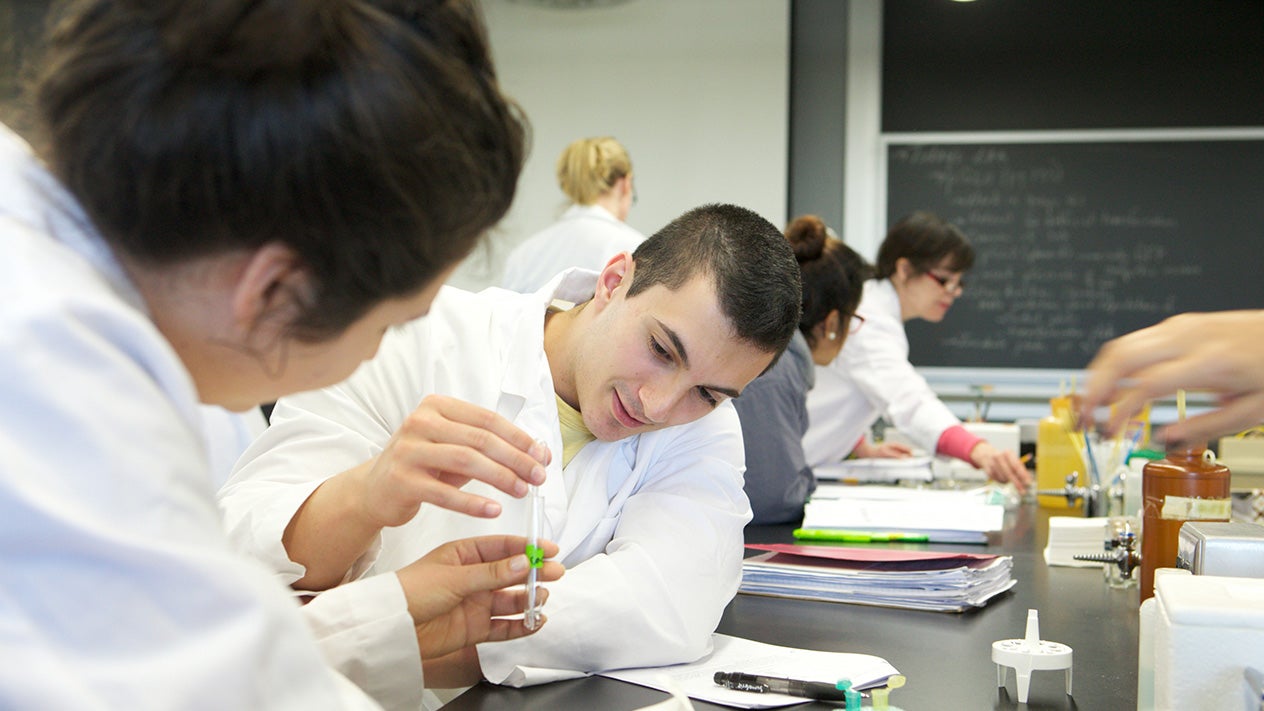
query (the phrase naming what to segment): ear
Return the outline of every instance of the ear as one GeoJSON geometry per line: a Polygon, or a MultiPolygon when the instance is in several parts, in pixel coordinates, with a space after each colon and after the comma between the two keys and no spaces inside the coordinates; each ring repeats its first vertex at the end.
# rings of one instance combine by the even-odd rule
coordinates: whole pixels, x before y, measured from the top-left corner
{"type": "Polygon", "coordinates": [[[610,259],[599,275],[593,300],[594,306],[599,309],[603,307],[614,299],[618,290],[630,286],[635,266],[630,252],[621,252],[610,259]]]}
{"type": "Polygon", "coordinates": [[[912,262],[908,259],[904,257],[900,257],[896,263],[896,272],[901,278],[901,282],[906,282],[914,276],[914,268],[912,262]]]}
{"type": "Polygon", "coordinates": [[[829,312],[826,317],[817,323],[812,329],[814,337],[817,343],[833,341],[837,341],[840,335],[839,331],[839,327],[841,319],[839,311],[835,309],[829,312]],[[833,334],[833,338],[829,338],[830,334],[833,334]]]}
{"type": "Polygon", "coordinates": [[[842,321],[840,312],[836,309],[832,309],[827,315],[823,322],[826,328],[826,334],[835,334],[834,338],[828,340],[835,340],[841,335],[840,328],[842,321]]]}
{"type": "Polygon", "coordinates": [[[634,191],[632,185],[632,178],[630,174],[624,176],[616,181],[612,188],[616,197],[615,202],[616,208],[615,213],[616,217],[622,221],[626,222],[634,201],[634,191]]]}
{"type": "Polygon", "coordinates": [[[270,243],[259,248],[247,257],[238,274],[233,291],[232,303],[234,324],[243,338],[262,337],[268,342],[273,342],[273,337],[281,334],[293,319],[314,296],[310,273],[292,249],[279,243],[270,243]]]}
{"type": "Polygon", "coordinates": [[[631,190],[631,180],[630,175],[625,175],[616,180],[614,185],[612,186],[620,197],[630,194],[631,190]]]}

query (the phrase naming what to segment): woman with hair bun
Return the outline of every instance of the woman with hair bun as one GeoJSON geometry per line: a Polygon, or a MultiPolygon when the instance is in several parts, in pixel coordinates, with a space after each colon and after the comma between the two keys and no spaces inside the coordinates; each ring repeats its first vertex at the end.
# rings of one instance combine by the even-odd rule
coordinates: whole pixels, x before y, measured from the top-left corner
{"type": "Polygon", "coordinates": [[[646,237],[625,222],[635,199],[631,161],[624,147],[611,136],[578,139],[566,147],[558,159],[556,169],[558,185],[571,203],[557,222],[525,240],[508,255],[501,285],[505,288],[523,293],[533,292],[570,267],[581,267],[600,272],[611,257],[622,252],[632,252],[646,237]]]}
{"type": "Polygon", "coordinates": [[[863,435],[882,414],[889,416],[896,427],[926,451],[961,459],[980,469],[996,482],[1010,482],[1022,493],[1032,479],[1014,452],[1001,450],[966,430],[908,361],[909,346],[903,323],[916,317],[938,323],[964,290],[964,275],[974,264],[974,248],[956,226],[929,212],[916,212],[893,225],[879,249],[875,277],[865,284],[858,313],[866,319],[866,328],[854,338],[833,362],[817,370],[817,386],[807,398],[811,424],[803,443],[811,466],[841,461],[845,457],[906,456],[912,451],[896,443],[868,444],[863,435]]]}
{"type": "Polygon", "coordinates": [[[802,316],[791,343],[772,368],[753,381],[734,402],[741,420],[746,457],[745,489],[754,514],[752,524],[774,524],[800,520],[806,500],[817,484],[805,457],[802,438],[808,427],[807,396],[814,383],[814,365],[827,365],[835,359],[850,334],[856,332],[864,323],[855,313],[870,267],[856,252],[835,237],[822,220],[813,214],[793,219],[784,232],[792,246],[802,275],[802,316]]]}
{"type": "MultiPolygon", "coordinates": [[[[469,1],[73,0],[57,5],[34,90],[35,147],[0,125],[0,562],[5,582],[0,587],[0,708],[301,709],[419,707],[424,689],[423,665],[470,644],[525,636],[521,614],[528,563],[520,535],[457,540],[392,573],[359,580],[317,596],[303,607],[264,565],[231,549],[217,505],[201,404],[245,412],[284,394],[339,382],[376,351],[386,330],[426,313],[443,280],[509,207],[522,163],[525,127],[515,106],[500,93],[478,7],[469,1]]],[[[432,505],[454,506],[454,478],[476,478],[510,493],[541,482],[548,457],[528,434],[481,408],[446,402],[428,426],[458,464],[441,478],[414,477],[432,505]]],[[[562,567],[550,561],[538,579],[555,580],[562,567]]],[[[284,535],[244,523],[254,536],[284,535]]]]}

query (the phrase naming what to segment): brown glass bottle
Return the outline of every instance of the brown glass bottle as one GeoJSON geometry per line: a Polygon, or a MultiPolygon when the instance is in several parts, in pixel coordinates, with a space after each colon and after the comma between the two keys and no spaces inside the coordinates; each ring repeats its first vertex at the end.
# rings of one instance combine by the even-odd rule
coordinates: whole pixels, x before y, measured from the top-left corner
{"type": "Polygon", "coordinates": [[[1143,469],[1143,515],[1140,596],[1142,601],[1153,596],[1154,572],[1156,568],[1175,567],[1180,527],[1187,521],[1228,521],[1231,513],[1230,486],[1230,470],[1214,461],[1202,445],[1184,449],[1167,451],[1164,459],[1148,462],[1143,469]]]}

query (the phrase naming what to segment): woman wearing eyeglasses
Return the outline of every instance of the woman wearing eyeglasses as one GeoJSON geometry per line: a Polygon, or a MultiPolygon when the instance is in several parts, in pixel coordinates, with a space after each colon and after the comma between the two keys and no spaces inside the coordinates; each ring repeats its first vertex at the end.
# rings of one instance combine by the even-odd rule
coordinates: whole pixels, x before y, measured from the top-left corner
{"type": "Polygon", "coordinates": [[[879,249],[875,278],[866,283],[857,314],[864,318],[864,327],[848,339],[846,348],[829,365],[816,368],[817,383],[807,398],[810,426],[803,442],[809,466],[838,462],[847,457],[909,456],[909,448],[894,444],[874,445],[864,442],[864,434],[884,412],[900,431],[926,450],[963,460],[986,472],[993,481],[1012,483],[1023,492],[1032,478],[1014,453],[1000,450],[966,430],[908,361],[909,346],[903,323],[916,318],[939,323],[964,289],[963,276],[974,264],[974,248],[957,227],[932,214],[918,211],[893,225],[879,249]]]}
{"type": "Polygon", "coordinates": [[[793,220],[785,230],[801,270],[803,289],[803,310],[798,329],[786,351],[768,371],[752,382],[734,402],[741,420],[746,455],[745,490],[752,506],[754,524],[781,523],[801,519],[806,498],[815,488],[815,476],[806,462],[802,438],[808,427],[806,398],[814,383],[814,365],[826,366],[835,359],[847,338],[864,320],[855,314],[864,284],[873,271],[861,256],[837,239],[818,216],[808,215],[793,220]]]}

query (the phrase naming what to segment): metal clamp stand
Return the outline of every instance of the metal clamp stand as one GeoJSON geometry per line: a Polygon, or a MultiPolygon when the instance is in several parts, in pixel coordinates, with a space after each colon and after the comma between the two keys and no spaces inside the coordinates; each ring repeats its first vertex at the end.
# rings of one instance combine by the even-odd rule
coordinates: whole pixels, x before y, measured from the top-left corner
{"type": "Polygon", "coordinates": [[[1108,509],[1107,490],[1095,483],[1089,486],[1078,486],[1079,472],[1073,472],[1067,475],[1065,486],[1061,489],[1039,490],[1036,495],[1049,496],[1064,496],[1069,504],[1073,506],[1078,502],[1082,502],[1084,517],[1091,517],[1105,516],[1108,509]]]}
{"type": "Polygon", "coordinates": [[[1131,531],[1124,531],[1110,541],[1104,542],[1105,552],[1097,554],[1076,554],[1072,557],[1077,560],[1097,562],[1117,566],[1124,581],[1131,577],[1133,570],[1140,566],[1141,557],[1137,550],[1137,538],[1135,533],[1131,531]]]}

